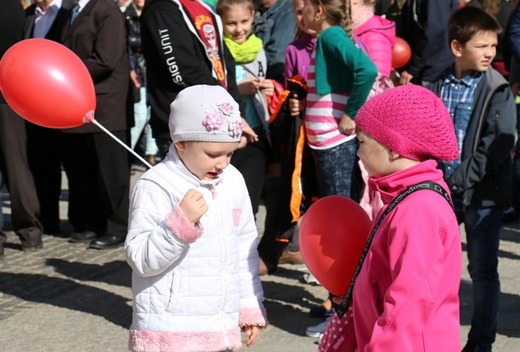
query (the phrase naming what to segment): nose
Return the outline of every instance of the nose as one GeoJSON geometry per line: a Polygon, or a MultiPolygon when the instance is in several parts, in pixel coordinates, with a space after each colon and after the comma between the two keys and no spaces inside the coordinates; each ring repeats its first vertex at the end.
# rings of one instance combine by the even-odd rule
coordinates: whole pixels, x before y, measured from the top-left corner
{"type": "Polygon", "coordinates": [[[220,171],[224,169],[229,165],[231,157],[226,156],[222,156],[224,157],[219,158],[215,167],[217,171],[220,171]]]}
{"type": "Polygon", "coordinates": [[[492,47],[489,47],[485,54],[486,56],[487,57],[491,58],[495,57],[496,53],[496,47],[494,46],[490,46],[492,47]]]}

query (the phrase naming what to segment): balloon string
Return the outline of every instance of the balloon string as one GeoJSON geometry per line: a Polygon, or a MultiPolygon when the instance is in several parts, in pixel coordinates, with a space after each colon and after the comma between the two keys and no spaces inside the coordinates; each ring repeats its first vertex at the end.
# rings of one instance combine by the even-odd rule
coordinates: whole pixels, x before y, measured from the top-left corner
{"type": "Polygon", "coordinates": [[[149,168],[152,168],[152,165],[149,163],[132,149],[109,131],[97,121],[93,118],[90,122],[95,124],[96,125],[118,143],[126,149],[142,162],[144,164],[149,168]]]}

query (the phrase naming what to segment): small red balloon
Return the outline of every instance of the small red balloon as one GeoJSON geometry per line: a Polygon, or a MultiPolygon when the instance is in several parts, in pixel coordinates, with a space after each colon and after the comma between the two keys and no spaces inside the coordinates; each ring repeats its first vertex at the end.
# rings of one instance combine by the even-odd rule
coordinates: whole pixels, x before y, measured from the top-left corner
{"type": "Polygon", "coordinates": [[[370,218],[359,204],[349,198],[342,196],[327,196],[316,201],[307,211],[303,217],[299,231],[299,241],[301,255],[308,269],[323,286],[327,290],[337,296],[344,296],[347,290],[362,253],[372,225],[370,218]]]}
{"type": "Polygon", "coordinates": [[[68,48],[51,40],[33,38],[21,41],[9,48],[4,54],[0,62],[0,88],[3,96],[10,107],[21,116],[31,122],[41,126],[53,128],[73,128],[92,121],[96,105],[95,91],[91,76],[82,60],[68,48]]]}
{"type": "Polygon", "coordinates": [[[408,43],[403,39],[399,37],[396,37],[394,46],[392,50],[392,68],[397,69],[403,67],[408,63],[410,59],[412,54],[411,49],[408,43]]]}

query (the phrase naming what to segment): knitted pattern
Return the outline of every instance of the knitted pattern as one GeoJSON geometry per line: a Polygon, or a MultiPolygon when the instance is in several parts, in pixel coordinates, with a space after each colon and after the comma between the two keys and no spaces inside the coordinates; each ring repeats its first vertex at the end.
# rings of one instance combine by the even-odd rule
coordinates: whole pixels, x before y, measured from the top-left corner
{"type": "Polygon", "coordinates": [[[238,104],[223,87],[215,85],[196,85],[184,89],[180,92],[170,106],[169,125],[170,135],[173,142],[188,141],[225,142],[238,142],[241,136],[243,125],[238,104]]]}
{"type": "Polygon", "coordinates": [[[425,88],[415,85],[409,84],[394,88],[382,93],[367,101],[359,111],[355,120],[358,127],[382,144],[399,154],[412,160],[423,161],[432,157],[447,161],[455,160],[458,155],[458,150],[453,122],[442,100],[425,88]]]}

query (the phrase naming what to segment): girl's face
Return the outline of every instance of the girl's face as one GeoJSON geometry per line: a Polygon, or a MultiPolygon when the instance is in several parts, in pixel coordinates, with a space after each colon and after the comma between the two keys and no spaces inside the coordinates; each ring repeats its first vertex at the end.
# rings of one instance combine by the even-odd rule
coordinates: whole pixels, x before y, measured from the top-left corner
{"type": "Polygon", "coordinates": [[[357,138],[359,141],[359,148],[357,154],[359,157],[369,175],[374,178],[385,176],[391,173],[390,164],[390,150],[361,129],[357,128],[357,138]]]}
{"type": "Polygon", "coordinates": [[[239,142],[177,142],[175,145],[180,158],[188,170],[199,179],[202,180],[210,181],[218,177],[227,166],[229,165],[232,154],[238,147],[239,142]]]}
{"type": "Polygon", "coordinates": [[[304,5],[304,0],[294,0],[293,3],[293,8],[295,15],[296,22],[300,30],[305,33],[314,37],[315,37],[317,33],[313,30],[306,27],[303,20],[303,11],[305,4],[304,5]]]}
{"type": "Polygon", "coordinates": [[[222,18],[224,26],[224,34],[235,42],[241,44],[245,42],[250,34],[251,34],[254,15],[254,11],[250,9],[247,4],[237,4],[235,5],[231,5],[223,14],[222,18]]]}
{"type": "Polygon", "coordinates": [[[302,21],[304,26],[307,30],[311,30],[315,32],[319,32],[319,26],[320,22],[317,17],[318,5],[313,4],[310,0],[303,0],[304,5],[302,11],[302,21]]]}

